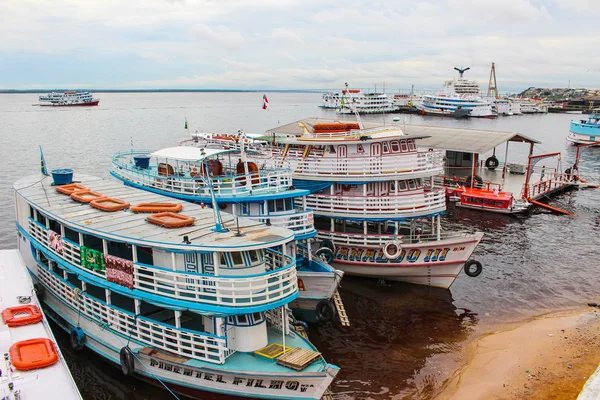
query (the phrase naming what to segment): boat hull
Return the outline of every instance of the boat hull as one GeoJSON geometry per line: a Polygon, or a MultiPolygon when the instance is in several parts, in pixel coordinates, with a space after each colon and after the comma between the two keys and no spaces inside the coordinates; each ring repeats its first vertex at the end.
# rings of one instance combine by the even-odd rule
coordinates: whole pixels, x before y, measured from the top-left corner
{"type": "Polygon", "coordinates": [[[53,103],[47,104],[42,103],[38,104],[41,106],[52,107],[62,107],[83,106],[98,106],[99,104],[99,100],[95,101],[82,103],[64,104],[57,104],[59,103],[51,104],[53,103]]]}
{"type": "Polygon", "coordinates": [[[468,204],[464,204],[459,201],[455,204],[458,207],[475,210],[507,215],[513,215],[522,213],[526,212],[529,208],[529,206],[519,206],[511,208],[502,208],[481,206],[477,206],[468,204]]]}
{"type": "Polygon", "coordinates": [[[349,275],[386,279],[442,288],[449,288],[455,280],[483,236],[483,232],[431,242],[403,244],[400,256],[395,259],[386,259],[382,249],[336,245],[334,260],[331,265],[349,275]]]}

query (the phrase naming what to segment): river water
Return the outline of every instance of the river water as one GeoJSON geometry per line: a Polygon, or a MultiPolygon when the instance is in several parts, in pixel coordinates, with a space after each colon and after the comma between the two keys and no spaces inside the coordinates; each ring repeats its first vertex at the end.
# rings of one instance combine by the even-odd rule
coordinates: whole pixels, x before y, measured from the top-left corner
{"type": "MultiPolygon", "coordinates": [[[[600,299],[598,292],[600,281],[600,190],[587,189],[563,193],[550,203],[578,214],[573,217],[555,215],[536,210],[527,218],[504,217],[450,207],[442,223],[449,230],[482,231],[486,233],[473,256],[484,264],[483,274],[476,278],[460,275],[449,291],[405,284],[347,277],[343,279],[341,292],[352,326],[344,329],[337,322],[310,327],[310,338],[329,361],[342,368],[332,387],[335,399],[432,399],[461,360],[460,350],[474,337],[501,324],[600,299]]],[[[183,126],[186,119],[191,130],[231,132],[241,129],[249,133],[262,133],[270,128],[308,117],[336,118],[335,112],[319,109],[320,95],[301,93],[268,93],[270,110],[262,110],[262,93],[100,93],[99,107],[53,109],[31,106],[37,102],[37,94],[0,94],[0,199],[5,206],[0,209],[0,249],[16,247],[12,185],[19,177],[39,172],[39,145],[43,146],[48,169],[73,168],[78,172],[108,177],[112,153],[132,147],[153,149],[172,146],[190,136],[183,126]]],[[[392,115],[365,117],[365,120],[392,122],[392,117],[400,117],[400,124],[416,124],[519,132],[543,142],[534,149],[535,154],[562,151],[563,167],[573,164],[575,150],[565,142],[570,120],[586,116],[559,114],[510,116],[491,120],[459,120],[396,114],[392,115]]],[[[57,332],[59,342],[85,399],[171,399],[170,393],[121,376],[120,371],[88,350],[75,354],[70,351],[66,334],[57,332]]],[[[581,154],[580,175],[600,181],[600,149],[587,149],[581,154]]],[[[509,160],[524,163],[527,145],[511,144],[509,160]]],[[[504,155],[503,145],[498,154],[504,155]]]]}

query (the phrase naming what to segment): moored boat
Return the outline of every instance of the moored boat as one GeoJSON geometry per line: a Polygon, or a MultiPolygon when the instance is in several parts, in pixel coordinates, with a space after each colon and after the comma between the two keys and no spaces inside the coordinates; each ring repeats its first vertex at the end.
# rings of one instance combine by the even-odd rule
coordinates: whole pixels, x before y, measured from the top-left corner
{"type": "Polygon", "coordinates": [[[17,219],[21,255],[35,280],[45,288],[44,301],[70,335],[73,349],[88,348],[121,367],[124,374],[167,386],[183,394],[202,397],[207,393],[257,398],[319,399],[338,372],[338,368],[325,362],[312,344],[291,329],[287,305],[299,295],[295,259],[287,254],[288,243],[294,239],[294,233],[290,230],[224,214],[187,202],[179,213],[169,212],[151,214],[123,209],[116,211],[105,210],[94,201],[109,198],[135,205],[143,204],[170,203],[169,198],[94,177],[77,174],[77,187],[53,186],[49,180],[34,176],[22,178],[14,184],[17,219]],[[297,363],[293,359],[300,354],[305,362],[297,363]],[[178,225],[182,220],[191,221],[187,226],[178,225]]]}
{"type": "Polygon", "coordinates": [[[64,92],[54,92],[39,96],[39,106],[52,106],[56,107],[69,106],[97,106],[99,103],[99,99],[93,97],[93,95],[89,92],[83,92],[68,91],[64,92]]]}
{"type": "Polygon", "coordinates": [[[591,114],[587,120],[571,121],[570,126],[570,131],[567,137],[567,141],[574,145],[581,144],[596,144],[600,145],[600,114],[591,114]]]}
{"type": "MultiPolygon", "coordinates": [[[[3,400],[58,398],[68,400],[81,398],[80,394],[59,348],[45,316],[36,292],[43,298],[43,292],[37,285],[35,290],[24,262],[18,250],[0,250],[0,284],[2,321],[0,325],[0,350],[4,356],[0,364],[0,384],[0,395],[3,400]]],[[[25,246],[23,238],[19,235],[19,246],[25,246]]]]}
{"type": "Polygon", "coordinates": [[[460,187],[455,190],[455,194],[458,198],[455,206],[466,208],[502,214],[518,214],[526,212],[532,205],[525,199],[516,199],[511,192],[500,191],[496,189],[492,190],[481,188],[468,188],[460,187]]]}

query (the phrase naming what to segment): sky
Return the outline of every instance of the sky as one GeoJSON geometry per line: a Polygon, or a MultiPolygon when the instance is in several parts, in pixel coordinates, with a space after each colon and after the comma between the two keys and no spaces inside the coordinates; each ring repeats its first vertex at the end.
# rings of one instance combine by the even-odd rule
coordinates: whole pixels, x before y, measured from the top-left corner
{"type": "Polygon", "coordinates": [[[518,91],[530,87],[571,87],[600,88],[600,8],[597,0],[343,0],[38,0],[0,0],[0,89],[98,88],[103,89],[319,89],[342,88],[346,81],[352,87],[398,89],[441,89],[444,81],[457,75],[454,67],[471,67],[464,77],[477,80],[483,89],[487,89],[491,63],[495,63],[499,92],[518,91]]]}

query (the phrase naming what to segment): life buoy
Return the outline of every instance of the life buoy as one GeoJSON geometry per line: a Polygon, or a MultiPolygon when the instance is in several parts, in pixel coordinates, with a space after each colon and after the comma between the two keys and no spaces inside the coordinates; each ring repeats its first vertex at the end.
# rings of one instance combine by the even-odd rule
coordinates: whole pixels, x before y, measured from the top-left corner
{"type": "Polygon", "coordinates": [[[492,156],[486,159],[485,164],[486,168],[490,169],[488,170],[493,170],[497,168],[499,165],[499,161],[496,157],[492,155],[492,156]]]}
{"type": "Polygon", "coordinates": [[[3,322],[10,327],[18,327],[38,323],[43,319],[43,315],[37,305],[31,304],[23,305],[6,308],[1,313],[3,322]]]}
{"type": "Polygon", "coordinates": [[[397,258],[400,254],[402,249],[401,246],[400,242],[396,241],[392,241],[394,242],[387,243],[385,247],[384,248],[384,255],[389,259],[393,259],[397,258]]]}
{"type": "Polygon", "coordinates": [[[321,259],[328,263],[332,262],[334,258],[334,253],[330,248],[326,247],[322,247],[316,251],[315,255],[316,257],[321,259]]]}
{"type": "Polygon", "coordinates": [[[123,347],[120,351],[120,364],[122,373],[126,376],[132,376],[135,371],[135,366],[134,357],[131,351],[128,347],[123,347]]]}
{"type": "Polygon", "coordinates": [[[315,310],[317,319],[322,322],[327,322],[332,321],[335,315],[335,308],[332,303],[328,300],[321,300],[317,305],[315,310]]]}
{"type": "Polygon", "coordinates": [[[71,330],[69,338],[70,340],[70,345],[73,350],[77,351],[81,351],[84,347],[85,339],[85,334],[84,332],[81,328],[77,327],[71,330]]]}
{"type": "Polygon", "coordinates": [[[351,189],[351,185],[347,184],[343,184],[345,185],[342,185],[342,190],[345,191],[349,191],[351,189]]]}
{"type": "Polygon", "coordinates": [[[479,261],[475,260],[468,260],[464,265],[464,270],[466,275],[470,277],[476,277],[480,275],[482,271],[482,265],[479,261]],[[473,270],[472,271],[472,267],[475,266],[475,269],[473,270]]]}
{"type": "Polygon", "coordinates": [[[325,240],[321,241],[319,248],[321,248],[325,247],[330,249],[334,254],[336,250],[335,244],[332,241],[328,239],[323,239],[325,240]]]}

